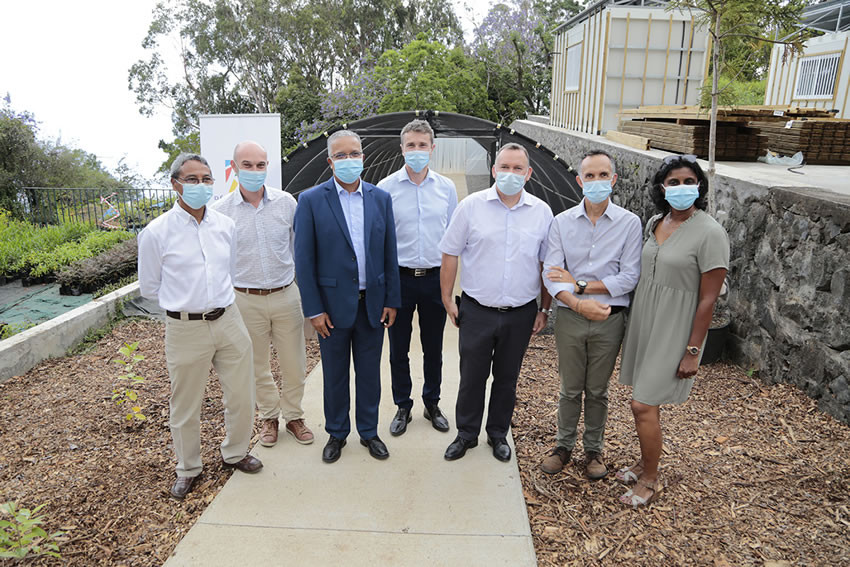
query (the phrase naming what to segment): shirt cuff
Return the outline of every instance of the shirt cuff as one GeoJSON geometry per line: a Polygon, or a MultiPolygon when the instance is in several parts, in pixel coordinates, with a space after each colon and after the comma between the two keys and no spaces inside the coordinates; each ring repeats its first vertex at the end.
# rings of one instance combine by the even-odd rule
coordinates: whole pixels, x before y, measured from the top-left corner
{"type": "Polygon", "coordinates": [[[624,295],[622,289],[617,280],[616,276],[608,276],[599,281],[601,281],[607,289],[609,294],[611,298],[618,297],[624,295]]]}
{"type": "Polygon", "coordinates": [[[326,313],[324,312],[313,315],[307,317],[310,319],[314,319],[326,313]]]}

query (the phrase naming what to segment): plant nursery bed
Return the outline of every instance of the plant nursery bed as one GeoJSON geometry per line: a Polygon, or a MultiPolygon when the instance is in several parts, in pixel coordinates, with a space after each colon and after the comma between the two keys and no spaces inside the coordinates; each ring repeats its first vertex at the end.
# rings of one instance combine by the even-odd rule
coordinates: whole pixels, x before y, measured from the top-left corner
{"type": "Polygon", "coordinates": [[[520,377],[513,433],[538,565],[542,567],[572,565],[682,565],[733,566],[850,565],[850,427],[817,410],[816,402],[790,385],[766,385],[734,366],[718,363],[701,367],[689,400],[684,405],[660,408],[664,443],[660,474],[665,486],[658,500],[647,509],[630,510],[617,500],[628,489],[614,479],[615,470],[634,464],[640,453],[629,404],[631,388],[619,384],[616,372],[611,380],[605,458],[610,475],[593,483],[585,477],[580,440],[563,472],[549,477],[537,467],[555,444],[559,383],[554,336],[533,337],[520,377]]]}
{"type": "MultiPolygon", "coordinates": [[[[174,459],[168,422],[169,381],[164,356],[164,325],[159,322],[127,320],[113,329],[86,352],[41,363],[27,373],[0,384],[0,502],[15,500],[19,507],[33,508],[44,503],[47,532],[64,531],[59,540],[61,559],[42,557],[26,562],[31,565],[110,566],[161,566],[232,473],[221,469],[219,447],[224,435],[220,388],[214,375],[209,379],[202,407],[202,453],[205,469],[200,482],[182,503],[169,497],[168,491],[174,479],[174,459]],[[136,386],[145,421],[127,422],[123,411],[111,399],[118,365],[112,362],[123,344],[139,341],[138,352],[146,357],[135,368],[146,380],[136,386]]],[[[308,373],[318,361],[318,342],[308,341],[308,373]]],[[[276,360],[272,365],[276,378],[279,374],[276,360]]]]}

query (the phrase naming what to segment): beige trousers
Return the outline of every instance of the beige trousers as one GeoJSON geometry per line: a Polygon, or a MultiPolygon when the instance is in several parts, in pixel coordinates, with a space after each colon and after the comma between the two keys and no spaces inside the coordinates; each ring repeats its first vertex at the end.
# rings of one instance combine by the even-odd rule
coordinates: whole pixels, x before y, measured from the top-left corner
{"type": "Polygon", "coordinates": [[[225,437],[221,445],[221,453],[225,462],[236,463],[247,454],[253,426],[254,393],[251,382],[253,370],[250,338],[237,307],[234,303],[215,321],[166,319],[166,359],[171,385],[170,410],[170,425],[177,461],[177,476],[193,477],[199,475],[202,469],[200,446],[200,412],[211,363],[217,372],[222,391],[225,423],[225,437]]]}
{"type": "Polygon", "coordinates": [[[262,419],[274,419],[282,416],[286,422],[303,418],[302,401],[306,379],[306,365],[304,324],[299,291],[295,282],[283,290],[263,296],[236,291],[236,301],[253,344],[253,358],[255,389],[258,416],[262,419]],[[280,393],[271,372],[270,359],[270,343],[274,344],[278,357],[281,373],[281,388],[280,393]]]}

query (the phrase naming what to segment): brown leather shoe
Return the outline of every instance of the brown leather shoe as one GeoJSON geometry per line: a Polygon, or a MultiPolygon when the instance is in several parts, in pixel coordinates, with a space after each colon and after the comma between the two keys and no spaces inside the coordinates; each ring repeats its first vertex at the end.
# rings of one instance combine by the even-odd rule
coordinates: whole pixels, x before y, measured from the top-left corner
{"type": "Polygon", "coordinates": [[[247,455],[239,461],[235,463],[230,463],[224,462],[222,466],[226,469],[231,469],[235,468],[246,473],[255,473],[263,468],[262,462],[258,459],[250,455],[247,455]]]}
{"type": "Polygon", "coordinates": [[[540,465],[540,469],[545,473],[550,474],[558,474],[570,460],[572,452],[564,447],[558,446],[546,457],[540,465]]]}
{"type": "Polygon", "coordinates": [[[607,467],[602,460],[600,453],[594,453],[586,453],[586,473],[589,479],[593,480],[597,480],[605,477],[608,473],[607,467]]]}
{"type": "Polygon", "coordinates": [[[277,443],[278,439],[279,422],[277,418],[272,419],[266,419],[262,420],[260,436],[259,437],[260,444],[265,447],[272,447],[277,443]]]}
{"type": "Polygon", "coordinates": [[[173,498],[181,500],[190,492],[197,476],[192,477],[178,476],[174,484],[170,490],[170,494],[173,498]]]}
{"type": "Polygon", "coordinates": [[[313,443],[314,439],[314,436],[312,432],[306,425],[303,419],[296,419],[286,423],[286,429],[295,439],[299,443],[305,445],[313,443]]]}

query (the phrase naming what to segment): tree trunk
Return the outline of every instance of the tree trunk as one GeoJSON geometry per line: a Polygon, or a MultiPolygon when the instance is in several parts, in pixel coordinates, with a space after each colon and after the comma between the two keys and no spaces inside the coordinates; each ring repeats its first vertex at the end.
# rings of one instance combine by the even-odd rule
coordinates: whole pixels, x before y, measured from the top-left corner
{"type": "Polygon", "coordinates": [[[716,166],[717,110],[718,112],[719,86],[719,53],[720,43],[719,39],[720,29],[720,14],[715,11],[714,26],[714,37],[712,53],[712,65],[713,69],[712,76],[711,106],[709,140],[708,148],[709,154],[708,181],[709,186],[708,191],[708,211],[710,215],[715,216],[716,210],[715,180],[716,166]]]}

